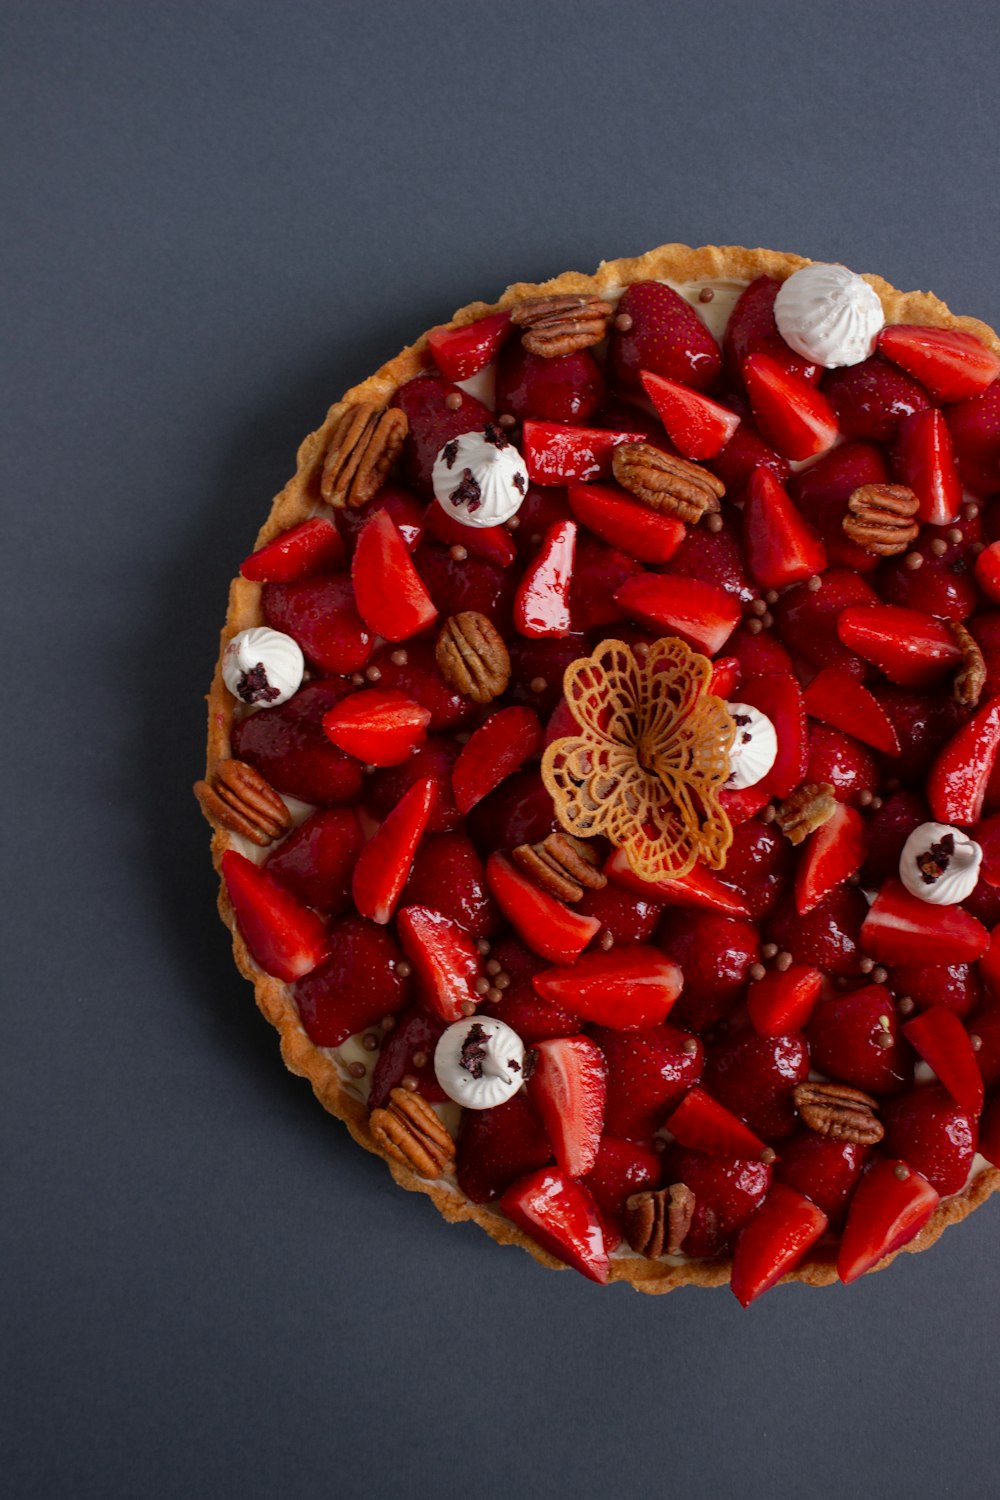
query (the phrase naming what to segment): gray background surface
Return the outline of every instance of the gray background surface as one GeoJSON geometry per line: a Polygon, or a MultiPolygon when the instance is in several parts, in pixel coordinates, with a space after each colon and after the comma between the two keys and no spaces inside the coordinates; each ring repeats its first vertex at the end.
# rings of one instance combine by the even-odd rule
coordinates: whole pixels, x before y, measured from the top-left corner
{"type": "Polygon", "coordinates": [[[1000,323],[996,9],[985,3],[544,4],[6,2],[0,10],[2,93],[3,611],[5,1025],[0,1046],[0,1485],[16,1500],[447,1496],[922,1497],[996,1495],[999,1200],[928,1253],[845,1292],[784,1288],[744,1315],[729,1294],[689,1292],[656,1301],[547,1272],[399,1190],[284,1069],[216,920],[206,834],[188,790],[202,763],[203,710],[229,578],[291,466],[296,445],[340,391],[465,300],[671,239],[766,244],[881,272],[896,285],[931,287],[958,309],[1000,323]]]}

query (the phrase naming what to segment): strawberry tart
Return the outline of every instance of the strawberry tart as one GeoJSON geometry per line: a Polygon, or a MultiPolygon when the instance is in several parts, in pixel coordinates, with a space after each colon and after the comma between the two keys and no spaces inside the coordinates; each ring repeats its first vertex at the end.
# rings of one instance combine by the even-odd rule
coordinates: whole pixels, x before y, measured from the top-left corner
{"type": "Polygon", "coordinates": [[[407,1188],[551,1265],[650,1292],[727,1283],[744,1306],[779,1281],[848,1282],[934,1240],[1000,1184],[1000,339],[926,293],[900,293],[879,278],[766,250],[672,245],[463,308],[346,394],[299,449],[297,467],[235,578],[209,703],[208,765],[194,791],[208,820],[236,961],[280,1036],[285,1062],[407,1188]]]}

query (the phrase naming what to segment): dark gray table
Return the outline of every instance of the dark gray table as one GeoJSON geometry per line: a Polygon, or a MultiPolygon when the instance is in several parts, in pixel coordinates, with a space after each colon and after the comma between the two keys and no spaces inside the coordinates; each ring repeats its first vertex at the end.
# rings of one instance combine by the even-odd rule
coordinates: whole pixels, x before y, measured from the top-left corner
{"type": "Polygon", "coordinates": [[[0,1046],[3,1204],[0,1214],[0,1484],[12,1500],[194,1500],[198,1497],[692,1496],[697,1499],[994,1496],[1000,1451],[996,1419],[1000,1204],[996,1200],[932,1251],[846,1293],[783,1289],[744,1315],[729,1294],[685,1293],[656,1302],[546,1272],[398,1190],[288,1074],[226,951],[203,828],[188,791],[202,758],[203,704],[229,579],[307,432],[343,388],[470,297],[668,240],[758,242],[879,271],[897,285],[931,287],[959,309],[999,322],[995,11],[988,3],[573,4],[97,3],[10,0],[2,7],[4,482],[3,690],[6,1021],[0,1046]]]}

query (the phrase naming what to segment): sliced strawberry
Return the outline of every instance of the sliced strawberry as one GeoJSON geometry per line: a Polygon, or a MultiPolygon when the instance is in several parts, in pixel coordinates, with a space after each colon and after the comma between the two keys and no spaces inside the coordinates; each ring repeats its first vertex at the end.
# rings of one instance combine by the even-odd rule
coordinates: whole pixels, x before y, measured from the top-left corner
{"type": "Polygon", "coordinates": [[[741,294],[731,312],[726,327],[723,346],[727,370],[731,378],[738,379],[744,358],[751,353],[766,352],[779,362],[784,369],[814,383],[819,380],[823,368],[807,361],[786,344],[779,333],[774,313],[774,301],[782,283],[775,278],[761,275],[750,283],[741,294]]]}
{"type": "Polygon", "coordinates": [[[788,373],[774,357],[763,352],[747,355],[743,363],[742,374],[762,436],[783,456],[794,461],[807,459],[823,453],[832,447],[838,436],[837,418],[827,398],[811,383],[794,374],[788,373]]]}
{"type": "Polygon", "coordinates": [[[373,655],[371,665],[378,673],[377,683],[382,689],[399,692],[419,703],[430,711],[429,731],[431,735],[464,727],[476,713],[476,706],[447,683],[438,670],[435,659],[435,644],[431,639],[409,641],[404,648],[398,649],[386,644],[373,655]]]}
{"type": "Polygon", "coordinates": [[[670,1110],[700,1077],[703,1064],[703,1047],[697,1039],[667,1024],[639,1031],[596,1030],[594,1035],[608,1062],[606,1128],[616,1136],[645,1141],[650,1140],[670,1110]]]}
{"type": "Polygon", "coordinates": [[[976,588],[974,568],[976,538],[968,534],[979,529],[975,523],[966,521],[962,529],[924,526],[920,536],[906,554],[884,561],[879,570],[879,590],[884,602],[918,610],[952,620],[966,620],[982,602],[976,588]],[[914,566],[916,558],[923,559],[914,566]]]}
{"type": "Polygon", "coordinates": [[[765,1143],[738,1118],[698,1086],[693,1086],[665,1121],[666,1128],[681,1145],[710,1155],[729,1157],[744,1157],[756,1160],[765,1152],[765,1143]]]}
{"type": "Polygon", "coordinates": [[[993,542],[978,555],[975,562],[975,575],[977,584],[992,602],[1000,602],[1000,542],[993,542]]]}
{"type": "Polygon", "coordinates": [[[668,436],[682,455],[691,460],[714,458],[731,439],[740,423],[738,414],[714,401],[699,391],[647,371],[641,371],[640,376],[643,387],[656,408],[668,436]]]}
{"type": "Polygon", "coordinates": [[[418,844],[426,829],[437,793],[437,784],[432,777],[426,777],[411,786],[365,847],[355,867],[352,883],[354,902],[361,915],[381,925],[390,921],[408,876],[418,844]]]}
{"type": "Polygon", "coordinates": [[[416,1081],[418,1093],[432,1102],[443,1102],[447,1097],[437,1081],[433,1061],[437,1043],[446,1024],[422,1005],[413,1004],[393,1019],[395,1023],[384,1035],[372,1075],[368,1104],[370,1110],[387,1106],[392,1088],[404,1086],[404,1079],[410,1078],[416,1081]]]}
{"type": "Polygon", "coordinates": [[[802,1034],[796,1031],[777,1037],[763,1037],[748,1027],[732,1030],[710,1046],[702,1083],[709,1094],[737,1116],[764,1140],[776,1140],[791,1133],[797,1122],[792,1096],[795,1085],[805,1080],[809,1071],[809,1049],[802,1034]]]}
{"type": "Polygon", "coordinates": [[[477,373],[494,359],[509,333],[511,324],[509,311],[501,311],[478,319],[461,327],[443,327],[432,329],[426,337],[431,354],[442,376],[449,381],[462,381],[477,373]]]}
{"type": "Polygon", "coordinates": [[[397,972],[403,956],[395,940],[385,929],[353,916],[330,927],[328,955],[321,965],[296,984],[294,993],[302,1025],[313,1044],[320,1047],[338,1047],[351,1036],[403,1010],[409,996],[409,981],[397,972]]]}
{"type": "Polygon", "coordinates": [[[430,711],[402,694],[390,690],[370,689],[349,695],[323,716],[323,731],[333,743],[366,764],[380,766],[396,765],[407,758],[425,740],[430,711]]]}
{"type": "Polygon", "coordinates": [[[802,583],[790,589],[779,598],[774,607],[776,626],[782,640],[787,641],[797,656],[815,669],[834,668],[860,679],[871,674],[870,665],[843,644],[838,633],[838,618],[845,609],[854,605],[878,605],[879,597],[861,575],[844,568],[830,568],[817,581],[819,586],[802,583]]]}
{"type": "Polygon", "coordinates": [[[512,706],[492,713],[473,734],[458,756],[452,776],[455,802],[463,816],[505,779],[538,753],[542,743],[542,730],[537,715],[526,707],[512,706]]]}
{"type": "Polygon", "coordinates": [[[680,968],[683,978],[683,989],[673,1013],[673,1023],[699,1032],[718,1020],[734,1007],[749,983],[749,969],[759,958],[759,939],[756,926],[748,920],[721,915],[710,911],[677,908],[666,912],[658,937],[659,946],[680,968]]]}
{"type": "Polygon", "coordinates": [[[862,485],[887,482],[889,470],[882,450],[871,443],[852,441],[840,444],[791,478],[788,487],[790,495],[807,521],[816,531],[825,546],[832,565],[865,573],[873,571],[878,561],[877,556],[850,540],[842,527],[851,494],[862,485]]]}
{"type": "Polygon", "coordinates": [[[786,970],[770,969],[762,978],[751,985],[747,997],[747,1012],[754,1028],[761,1036],[778,1036],[804,1029],[809,1020],[823,985],[824,976],[821,970],[802,964],[793,964],[786,970]]]}
{"type": "Polygon", "coordinates": [[[409,490],[400,485],[390,483],[383,486],[373,498],[358,507],[347,506],[335,512],[336,523],[348,553],[352,555],[361,531],[375,512],[385,510],[391,517],[412,554],[424,534],[426,506],[409,490]]]}
{"type": "Polygon", "coordinates": [[[484,866],[473,844],[465,832],[426,833],[418,848],[402,898],[402,905],[428,907],[455,920],[475,938],[490,936],[499,924],[499,913],[486,885],[484,866]]]}
{"type": "Polygon", "coordinates": [[[935,818],[940,822],[967,825],[975,824],[981,816],[987,787],[1000,749],[1000,696],[982,706],[940,752],[931,770],[928,782],[928,799],[935,818]]]}
{"type": "Polygon", "coordinates": [[[803,1196],[777,1181],[771,1188],[764,1202],[741,1231],[734,1250],[730,1287],[741,1305],[746,1307],[798,1265],[827,1229],[828,1219],[822,1210],[803,1196]]]}
{"type": "Polygon", "coordinates": [[[741,680],[742,672],[739,660],[735,657],[715,658],[712,664],[712,674],[708,690],[711,694],[727,699],[733,698],[741,680]]]}
{"type": "Polygon", "coordinates": [[[496,387],[496,408],[499,413],[545,421],[584,424],[593,419],[604,403],[606,392],[604,377],[590,350],[585,349],[550,358],[528,351],[519,339],[507,343],[498,361],[496,387]]]}
{"type": "Polygon", "coordinates": [[[232,727],[232,754],[257,768],[277,791],[320,805],[358,802],[361,795],[363,781],[361,764],[332,745],[322,732],[321,721],[325,713],[343,696],[348,685],[338,679],[307,682],[287,703],[247,716],[232,727]]]}
{"type": "Polygon", "coordinates": [[[690,304],[673,289],[661,281],[634,282],[625,291],[619,302],[610,335],[607,364],[610,376],[616,386],[627,391],[640,391],[642,371],[648,371],[700,390],[710,390],[717,382],[722,366],[721,350],[690,304]]]}
{"type": "Polygon", "coordinates": [[[584,485],[574,484],[569,486],[568,495],[570,505],[576,520],[601,539],[639,561],[647,563],[665,563],[671,559],[684,539],[686,530],[684,523],[671,516],[659,513],[639,503],[623,491],[609,485],[595,484],[584,485]]]}
{"type": "Polygon", "coordinates": [[[322,673],[345,674],[356,671],[368,661],[373,645],[372,635],[358,613],[350,580],[346,573],[320,576],[289,583],[266,583],[261,590],[261,606],[265,621],[271,627],[289,634],[297,641],[310,664],[322,673]]]}
{"type": "Polygon", "coordinates": [[[656,948],[633,944],[618,951],[597,951],[582,955],[572,966],[545,970],[533,977],[534,988],[544,1000],[578,1015],[585,1021],[610,1028],[626,1030],[645,1028],[664,1021],[682,988],[681,970],[656,948]]]}
{"type": "Polygon", "coordinates": [[[927,408],[931,404],[923,388],[896,367],[875,354],[861,363],[831,370],[823,378],[823,388],[836,415],[841,431],[846,437],[888,442],[892,440],[902,419],[913,412],[927,408]]]}
{"type": "Polygon", "coordinates": [[[771,1184],[772,1168],[759,1160],[727,1159],[683,1148],[677,1144],[671,1144],[663,1156],[663,1179],[670,1184],[681,1183],[694,1195],[694,1207],[690,1225],[681,1243],[683,1253],[697,1259],[714,1257],[729,1249],[737,1232],[753,1215],[764,1199],[771,1184]]]}
{"type": "Polygon", "coordinates": [[[981,1001],[983,991],[980,976],[980,964],[964,965],[900,965],[893,968],[890,978],[891,987],[897,996],[910,998],[916,1011],[923,1011],[931,1007],[943,1007],[960,1017],[967,1017],[981,1001]]]}
{"type": "Polygon", "coordinates": [[[734,829],[733,841],[728,852],[724,873],[726,885],[737,893],[747,915],[757,922],[790,894],[793,869],[793,851],[791,845],[774,823],[764,823],[754,818],[734,829]]]}
{"type": "Polygon", "coordinates": [[[801,854],[795,880],[796,909],[802,915],[810,911],[833,890],[861,868],[866,852],[865,825],[859,813],[841,802],[831,818],[808,836],[801,854]]]}
{"type": "Polygon", "coordinates": [[[937,400],[947,403],[956,402],[980,393],[1000,374],[1000,357],[972,334],[929,326],[900,324],[885,327],[879,337],[879,352],[921,383],[937,400]]]}
{"type": "Polygon", "coordinates": [[[951,1010],[942,1006],[933,1006],[905,1024],[903,1030],[907,1038],[962,1109],[975,1117],[981,1112],[984,1098],[984,1086],[969,1035],[958,1016],[951,1010]]]}
{"type": "Polygon", "coordinates": [[[913,1079],[913,1055],[903,1035],[892,997],[884,985],[876,984],[821,1000],[815,1007],[807,1032],[814,1067],[824,1074],[878,1096],[897,1093],[913,1079]]]}
{"type": "Polygon", "coordinates": [[[554,964],[572,964],[600,928],[596,919],[580,915],[538,887],[516,868],[504,854],[495,851],[489,855],[486,868],[487,879],[493,894],[507,918],[529,948],[554,964]]]}
{"type": "Polygon", "coordinates": [[[477,948],[465,930],[455,920],[429,908],[410,906],[399,911],[397,923],[400,940],[414,971],[421,999],[434,1014],[448,1024],[462,1019],[463,1006],[477,1004],[479,997],[474,985],[482,974],[482,960],[477,948]]]}
{"type": "Polygon", "coordinates": [[[963,491],[956,464],[951,437],[942,412],[934,409],[924,409],[904,417],[898,426],[894,452],[894,470],[900,482],[912,489],[920,501],[919,521],[933,525],[948,525],[958,517],[962,505],[963,491]]]}
{"type": "Polygon", "coordinates": [[[985,927],[959,906],[934,906],[909,893],[898,880],[889,880],[881,888],[862,927],[862,942],[866,951],[878,961],[887,964],[953,964],[970,962],[980,957],[986,950],[989,939],[985,927]]]}
{"type": "Polygon", "coordinates": [[[607,1065],[601,1049],[583,1036],[540,1041],[534,1048],[536,1062],[528,1085],[529,1093],[551,1142],[557,1165],[571,1177],[579,1177],[590,1171],[596,1160],[604,1123],[607,1065]]]}
{"type": "Polygon", "coordinates": [[[335,525],[323,517],[314,517],[285,531],[246,558],[240,568],[241,575],[251,581],[287,583],[336,569],[344,560],[344,544],[335,525]]]}
{"type": "Polygon", "coordinates": [[[871,1153],[871,1147],[818,1134],[810,1130],[803,1130],[781,1143],[781,1156],[774,1169],[776,1179],[816,1204],[827,1216],[833,1229],[839,1228],[846,1213],[847,1207],[871,1153]]]}
{"type": "Polygon", "coordinates": [[[539,999],[532,985],[533,976],[544,966],[544,962],[515,937],[511,936],[494,943],[491,948],[491,957],[499,964],[509,983],[499,991],[499,998],[494,1000],[484,999],[478,1012],[505,1022],[527,1043],[559,1037],[576,1036],[580,1031],[580,1021],[576,1015],[556,1008],[539,999]]]}
{"type": "Polygon", "coordinates": [[[1000,380],[996,380],[977,396],[971,397],[950,407],[946,415],[958,460],[959,470],[963,483],[977,495],[987,496],[996,493],[998,471],[1000,467],[1000,380]]]}
{"type": "Polygon", "coordinates": [[[636,431],[599,429],[565,424],[526,420],[522,430],[522,450],[531,483],[540,486],[560,486],[576,481],[610,477],[613,449],[623,443],[644,441],[644,434],[636,431]]]}
{"type": "Polygon", "coordinates": [[[748,676],[741,688],[741,700],[757,708],[772,721],[777,735],[778,751],[774,764],[760,785],[772,796],[785,797],[804,779],[807,763],[806,713],[802,693],[796,679],[789,674],[770,673],[756,678],[748,676]]]}
{"type": "Polygon", "coordinates": [[[228,848],[222,856],[222,875],[239,930],[254,961],[263,971],[287,982],[297,979],[315,969],[326,952],[328,940],[326,924],[316,913],[303,906],[271,876],[237,851],[228,848]]]}
{"type": "Polygon", "coordinates": [[[846,884],[837,887],[805,914],[798,913],[791,902],[779,902],[769,918],[767,931],[770,939],[778,944],[780,949],[791,953],[795,961],[812,965],[835,977],[849,977],[857,974],[861,954],[859,949],[861,926],[868,909],[864,894],[857,888],[846,884]]]}
{"type": "Polygon", "coordinates": [[[643,1145],[605,1134],[601,1138],[595,1162],[583,1181],[594,1200],[601,1218],[607,1249],[614,1249],[623,1239],[625,1205],[629,1197],[642,1191],[659,1188],[662,1175],[662,1160],[660,1154],[643,1145]]]}
{"type": "Polygon", "coordinates": [[[751,476],[744,507],[744,546],[750,571],[759,586],[764,589],[780,589],[822,573],[827,565],[826,551],[818,537],[794,506],[786,491],[770,470],[762,467],[751,476]]]}
{"type": "Polygon", "coordinates": [[[742,625],[733,634],[728,644],[728,654],[739,661],[743,682],[759,676],[782,675],[794,675],[793,663],[789,654],[774,631],[761,631],[755,634],[742,625]]]}
{"type": "Polygon", "coordinates": [[[434,502],[426,508],[425,517],[426,528],[430,535],[448,547],[462,546],[469,556],[488,562],[500,568],[507,568],[516,560],[517,552],[511,533],[504,525],[482,527],[465,525],[447,512],[440,504],[434,502]]]}
{"type": "Polygon", "coordinates": [[[738,826],[757,816],[770,801],[770,796],[766,788],[759,783],[753,786],[739,789],[724,787],[719,791],[719,801],[730,822],[734,829],[738,826]]]}
{"type": "Polygon", "coordinates": [[[610,935],[614,943],[627,945],[647,942],[655,932],[663,910],[662,906],[630,893],[608,881],[602,888],[586,890],[581,901],[577,903],[577,911],[595,918],[601,923],[601,931],[610,935]]]}
{"type": "Polygon", "coordinates": [[[394,396],[394,404],[403,410],[408,420],[408,431],[404,446],[404,465],[408,482],[417,493],[429,499],[433,496],[432,471],[438,452],[449,441],[471,431],[482,431],[493,418],[493,413],[480,401],[449,381],[426,373],[401,385],[394,396]]]}
{"type": "Polygon", "coordinates": [[[652,882],[644,880],[633,872],[623,851],[617,849],[612,852],[604,866],[604,872],[611,880],[646,899],[664,904],[698,908],[734,916],[746,916],[748,911],[740,898],[705,867],[698,864],[686,875],[675,880],[652,882]]]}
{"type": "Polygon", "coordinates": [[[429,627],[437,617],[437,611],[414,565],[402,536],[387,512],[379,511],[373,514],[360,536],[353,556],[351,574],[358,611],[371,630],[388,641],[401,642],[429,627]]]}
{"type": "Polygon", "coordinates": [[[625,581],[615,592],[615,599],[631,618],[653,631],[677,634],[697,650],[713,656],[721,650],[740,618],[739,604],[731,596],[715,586],[692,578],[662,575],[642,574],[625,581]]]}
{"type": "Polygon", "coordinates": [[[877,1266],[880,1261],[912,1240],[927,1222],[940,1201],[938,1192],[904,1161],[883,1159],[874,1163],[862,1179],[851,1203],[841,1241],[837,1264],[838,1277],[848,1285],[877,1266]]]}
{"type": "Polygon", "coordinates": [[[363,843],[359,820],[353,807],[318,810],[296,828],[269,854],[264,867],[266,872],[301,901],[328,914],[339,915],[349,904],[352,872],[363,843]]]}
{"type": "Polygon", "coordinates": [[[953,635],[944,622],[917,611],[889,605],[853,605],[842,612],[838,621],[838,632],[842,642],[881,671],[893,682],[904,687],[923,688],[931,686],[961,661],[962,655],[953,635]]]}
{"type": "Polygon", "coordinates": [[[805,690],[804,698],[807,714],[837,728],[869,745],[890,755],[899,755],[901,747],[893,724],[875,697],[849,671],[831,667],[820,671],[805,690]]]}
{"type": "Polygon", "coordinates": [[[472,1202],[481,1204],[493,1201],[515,1180],[544,1166],[552,1160],[552,1147],[523,1089],[503,1104],[487,1110],[463,1110],[457,1143],[456,1175],[459,1188],[472,1202]]]}
{"type": "Polygon", "coordinates": [[[672,577],[682,576],[715,586],[743,604],[750,603],[756,595],[756,590],[747,573],[738,529],[733,514],[727,509],[718,513],[723,523],[715,532],[704,526],[689,527],[681,545],[670,562],[667,570],[672,577]]]}
{"type": "Polygon", "coordinates": [[[526,569],[518,586],[514,611],[515,628],[523,635],[529,637],[562,637],[570,632],[569,590],[573,572],[577,528],[573,521],[556,522],[546,533],[535,557],[526,569]]]}
{"type": "Polygon", "coordinates": [[[787,482],[791,474],[791,468],[787,460],[767,445],[757,432],[748,416],[744,416],[734,435],[722,450],[712,459],[706,461],[706,466],[725,484],[728,498],[736,504],[742,499],[745,486],[754,470],[762,465],[769,468],[782,483],[787,482]]]}
{"type": "MultiPolygon", "coordinates": [[[[931,764],[965,718],[967,714],[950,695],[921,693],[879,683],[871,689],[893,724],[899,741],[906,751],[894,764],[895,774],[922,793],[931,764]]],[[[920,821],[926,821],[930,812],[923,801],[925,816],[920,821]]]]}
{"type": "Polygon", "coordinates": [[[583,1185],[553,1168],[544,1168],[518,1181],[504,1193],[499,1206],[510,1219],[546,1251],[592,1280],[602,1284],[608,1280],[609,1262],[600,1221],[594,1201],[583,1185]]]}

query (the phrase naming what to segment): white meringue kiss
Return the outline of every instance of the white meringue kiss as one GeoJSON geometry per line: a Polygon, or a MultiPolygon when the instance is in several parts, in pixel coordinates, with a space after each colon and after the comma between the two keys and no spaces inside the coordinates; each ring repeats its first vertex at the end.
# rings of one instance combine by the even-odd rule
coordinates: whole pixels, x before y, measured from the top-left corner
{"type": "Polygon", "coordinates": [[[927,822],[915,829],[906,840],[900,856],[899,873],[902,883],[911,894],[930,904],[951,905],[965,900],[977,886],[982,855],[982,848],[959,829],[935,822],[927,822]],[[931,850],[934,846],[948,840],[953,840],[953,852],[931,850]],[[933,874],[934,865],[943,866],[940,874],[933,874]]]}
{"type": "Polygon", "coordinates": [[[725,786],[737,790],[751,787],[763,779],[774,765],[778,748],[775,728],[771,720],[752,705],[730,701],[726,706],[728,714],[736,721],[736,735],[730,751],[730,774],[725,786]]]}
{"type": "Polygon", "coordinates": [[[250,706],[273,707],[285,702],[299,689],[304,671],[304,658],[298,643],[288,635],[263,626],[240,631],[228,644],[222,657],[222,677],[232,695],[250,706]]]}
{"type": "Polygon", "coordinates": [[[827,369],[857,364],[872,355],[885,320],[880,300],[873,288],[862,278],[842,265],[817,263],[805,266],[791,275],[780,287],[774,303],[775,318],[780,335],[790,347],[807,359],[827,369]]]}
{"type": "Polygon", "coordinates": [[[517,512],[527,493],[528,477],[525,465],[516,447],[508,440],[500,427],[491,423],[482,431],[468,432],[445,444],[436,457],[432,473],[433,488],[437,502],[449,516],[467,526],[481,528],[503,524],[517,512]]]}
{"type": "Polygon", "coordinates": [[[450,1025],[439,1038],[434,1057],[434,1067],[438,1082],[449,1098],[469,1109],[488,1109],[503,1103],[517,1093],[524,1083],[524,1044],[514,1031],[504,1023],[490,1018],[473,1016],[450,1025]]]}

